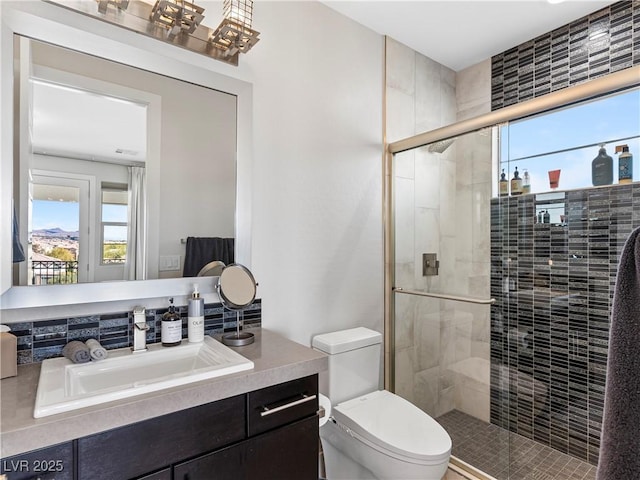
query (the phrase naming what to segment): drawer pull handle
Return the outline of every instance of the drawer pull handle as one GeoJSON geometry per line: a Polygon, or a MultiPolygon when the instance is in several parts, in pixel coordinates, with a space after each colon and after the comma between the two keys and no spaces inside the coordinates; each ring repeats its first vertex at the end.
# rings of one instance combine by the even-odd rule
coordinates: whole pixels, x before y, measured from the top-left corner
{"type": "Polygon", "coordinates": [[[305,395],[300,399],[271,409],[263,405],[263,410],[260,414],[262,417],[273,414],[278,412],[316,399],[316,394],[309,396],[305,395]]]}

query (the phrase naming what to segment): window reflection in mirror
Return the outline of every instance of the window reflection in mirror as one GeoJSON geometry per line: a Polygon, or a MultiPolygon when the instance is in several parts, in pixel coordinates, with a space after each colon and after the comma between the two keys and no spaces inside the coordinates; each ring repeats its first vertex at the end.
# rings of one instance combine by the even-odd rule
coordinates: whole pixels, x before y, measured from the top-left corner
{"type": "Polygon", "coordinates": [[[17,120],[20,137],[14,172],[14,195],[21,242],[28,259],[14,265],[13,285],[38,285],[181,277],[187,236],[235,238],[236,166],[236,96],[33,40],[16,37],[16,64],[21,66],[15,82],[21,112],[17,120]],[[70,181],[87,180],[89,193],[75,205],[82,220],[68,218],[62,213],[72,202],[59,200],[58,208],[44,210],[35,195],[34,173],[39,171],[70,181]],[[131,169],[141,169],[144,180],[131,180],[131,169]],[[137,205],[130,202],[135,183],[140,193],[137,205]],[[35,222],[36,215],[47,220],[35,222]]]}

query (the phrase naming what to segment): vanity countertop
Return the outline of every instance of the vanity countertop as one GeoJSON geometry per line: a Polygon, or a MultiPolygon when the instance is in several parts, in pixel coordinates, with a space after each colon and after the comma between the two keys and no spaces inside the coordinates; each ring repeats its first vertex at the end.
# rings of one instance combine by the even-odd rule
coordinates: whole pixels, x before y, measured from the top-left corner
{"type": "Polygon", "coordinates": [[[251,346],[235,347],[237,352],[254,362],[254,369],[187,385],[172,388],[36,419],[33,414],[41,364],[22,365],[18,367],[18,376],[0,380],[0,457],[7,457],[130,424],[151,418],[208,403],[318,373],[328,368],[327,357],[322,353],[287,339],[273,332],[263,329],[254,329],[256,340],[251,346]]]}

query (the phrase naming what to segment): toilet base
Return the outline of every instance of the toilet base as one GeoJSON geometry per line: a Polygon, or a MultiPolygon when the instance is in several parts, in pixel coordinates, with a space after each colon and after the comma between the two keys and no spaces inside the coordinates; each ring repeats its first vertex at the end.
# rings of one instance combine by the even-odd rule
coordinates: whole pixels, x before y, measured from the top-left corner
{"type": "Polygon", "coordinates": [[[325,475],[327,480],[377,480],[376,476],[371,472],[347,456],[340,450],[334,447],[329,441],[322,439],[322,444],[324,461],[325,475]]]}
{"type": "Polygon", "coordinates": [[[329,420],[320,430],[327,480],[441,480],[445,474],[448,467],[448,461],[444,461],[442,464],[424,465],[400,461],[370,447],[347,433],[333,422],[329,420]]]}

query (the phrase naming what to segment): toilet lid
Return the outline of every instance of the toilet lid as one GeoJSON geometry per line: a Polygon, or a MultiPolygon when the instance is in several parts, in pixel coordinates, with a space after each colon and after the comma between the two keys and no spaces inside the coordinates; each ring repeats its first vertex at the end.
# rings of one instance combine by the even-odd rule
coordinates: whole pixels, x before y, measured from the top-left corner
{"type": "Polygon", "coordinates": [[[429,462],[446,458],[450,455],[451,447],[451,440],[444,428],[423,411],[404,399],[388,391],[377,391],[342,403],[334,407],[332,416],[336,421],[376,446],[402,456],[421,461],[429,462]]]}

